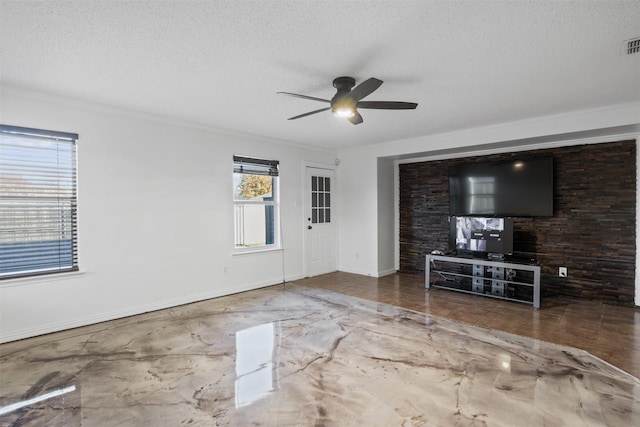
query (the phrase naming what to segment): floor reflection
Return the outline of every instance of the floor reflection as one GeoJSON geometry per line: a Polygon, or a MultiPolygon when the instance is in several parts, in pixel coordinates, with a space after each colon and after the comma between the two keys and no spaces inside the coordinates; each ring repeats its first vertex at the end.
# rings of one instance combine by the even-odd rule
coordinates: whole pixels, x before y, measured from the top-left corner
{"type": "Polygon", "coordinates": [[[61,396],[76,390],[76,386],[72,386],[61,389],[58,389],[47,393],[12,404],[0,408],[0,416],[16,411],[25,407],[31,406],[41,402],[61,396]]]}
{"type": "Polygon", "coordinates": [[[236,360],[235,405],[237,409],[251,404],[277,389],[278,373],[277,353],[275,344],[277,336],[275,324],[272,322],[241,330],[236,333],[236,360]]]}
{"type": "MultiPolygon", "coordinates": [[[[69,427],[82,426],[81,409],[82,397],[80,387],[73,385],[44,392],[40,388],[40,384],[35,384],[24,393],[21,400],[0,407],[0,426],[28,426],[69,427]]],[[[0,391],[4,392],[4,386],[0,385],[0,391]]],[[[5,399],[1,399],[2,403],[6,403],[5,399]]]]}

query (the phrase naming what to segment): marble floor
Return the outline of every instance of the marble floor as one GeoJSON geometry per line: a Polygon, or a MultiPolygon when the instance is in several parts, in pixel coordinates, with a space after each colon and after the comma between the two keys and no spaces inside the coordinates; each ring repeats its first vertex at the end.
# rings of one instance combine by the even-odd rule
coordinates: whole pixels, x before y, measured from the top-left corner
{"type": "MultiPolygon", "coordinates": [[[[640,380],[584,351],[371,300],[310,286],[311,279],[229,296],[5,344],[0,346],[0,426],[421,426],[640,426],[640,380]]],[[[334,274],[333,281],[357,280],[358,276],[334,274]]],[[[421,298],[431,299],[436,293],[429,292],[421,298]]]]}
{"type": "Polygon", "coordinates": [[[373,301],[385,303],[429,314],[476,325],[582,349],[640,378],[640,308],[629,308],[592,301],[559,297],[543,297],[541,310],[533,310],[530,305],[521,304],[438,289],[425,290],[423,275],[396,274],[378,278],[339,272],[305,279],[297,283],[322,288],[373,301]]]}

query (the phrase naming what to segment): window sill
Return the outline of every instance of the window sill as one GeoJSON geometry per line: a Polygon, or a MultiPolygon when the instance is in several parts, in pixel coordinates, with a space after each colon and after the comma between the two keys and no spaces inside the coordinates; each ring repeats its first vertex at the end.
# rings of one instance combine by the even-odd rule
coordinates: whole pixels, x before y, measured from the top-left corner
{"type": "Polygon", "coordinates": [[[7,279],[0,281],[0,288],[4,288],[18,286],[27,285],[35,283],[54,281],[78,278],[85,275],[86,271],[77,271],[62,273],[53,273],[45,275],[7,279]]]}
{"type": "Polygon", "coordinates": [[[272,248],[261,248],[239,249],[235,249],[233,253],[232,252],[232,256],[253,255],[264,253],[277,252],[284,250],[280,247],[274,247],[272,248]]]}

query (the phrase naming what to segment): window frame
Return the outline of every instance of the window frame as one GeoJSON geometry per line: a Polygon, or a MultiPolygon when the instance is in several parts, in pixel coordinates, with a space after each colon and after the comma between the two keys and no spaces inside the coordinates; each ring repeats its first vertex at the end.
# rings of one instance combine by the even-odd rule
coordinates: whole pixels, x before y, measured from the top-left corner
{"type": "Polygon", "coordinates": [[[321,224],[330,224],[333,220],[331,201],[332,197],[331,181],[331,177],[322,175],[311,175],[311,186],[310,190],[311,194],[311,216],[310,220],[312,225],[321,224]],[[315,189],[314,186],[314,179],[315,181],[315,189]]]}
{"type": "Polygon", "coordinates": [[[234,223],[233,247],[234,254],[240,254],[272,251],[281,249],[280,198],[279,160],[270,160],[246,156],[233,155],[233,173],[232,178],[233,182],[232,199],[234,212],[233,219],[234,223]],[[238,217],[237,208],[242,206],[256,206],[273,207],[272,227],[273,229],[273,243],[255,246],[238,246],[238,217]],[[237,174],[271,176],[272,180],[272,200],[248,200],[236,199],[235,194],[235,182],[237,174]],[[264,168],[270,168],[270,173],[251,173],[251,168],[246,172],[239,172],[238,169],[242,165],[260,165],[264,168]]]}
{"type": "MultiPolygon", "coordinates": [[[[0,182],[0,195],[5,191],[5,195],[0,197],[0,211],[16,212],[6,217],[9,227],[0,231],[0,244],[3,240],[1,236],[18,236],[15,243],[34,241],[36,245],[23,247],[25,254],[22,258],[17,258],[16,264],[22,263],[24,267],[20,270],[16,267],[0,273],[0,284],[5,284],[15,280],[21,281],[36,278],[50,278],[56,275],[67,275],[79,272],[78,251],[78,171],[77,152],[78,134],[0,124],[0,148],[6,149],[8,154],[6,158],[0,157],[0,165],[4,163],[8,171],[14,170],[15,178],[0,182]],[[22,163],[20,157],[30,150],[24,148],[37,141],[55,144],[56,159],[55,168],[50,168],[54,164],[49,157],[44,157],[42,152],[34,151],[33,158],[27,157],[22,163]],[[22,234],[16,234],[16,229],[10,227],[18,227],[21,214],[23,219],[22,234]],[[57,234],[59,236],[57,250],[53,239],[47,238],[57,234]],[[23,192],[18,196],[11,196],[12,191],[23,192]],[[58,206],[52,207],[52,199],[57,199],[58,206]],[[17,186],[20,180],[24,180],[24,187],[17,186]],[[42,217],[51,211],[51,216],[42,217]],[[30,178],[20,178],[29,174],[30,178]],[[38,157],[45,162],[37,161],[38,157]],[[59,243],[68,240],[64,245],[59,243]],[[39,250],[33,247],[42,246],[39,250]],[[34,229],[41,231],[33,233],[34,229]]],[[[4,249],[0,246],[0,256],[10,256],[21,247],[4,249]]],[[[34,144],[34,149],[43,150],[48,149],[34,144]]]]}

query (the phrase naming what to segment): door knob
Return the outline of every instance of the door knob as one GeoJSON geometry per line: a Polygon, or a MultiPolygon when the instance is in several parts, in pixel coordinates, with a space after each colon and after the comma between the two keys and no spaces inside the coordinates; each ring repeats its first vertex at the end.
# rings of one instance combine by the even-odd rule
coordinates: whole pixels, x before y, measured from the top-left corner
{"type": "Polygon", "coordinates": [[[310,225],[309,224],[308,229],[312,229],[312,226],[310,225]]]}

